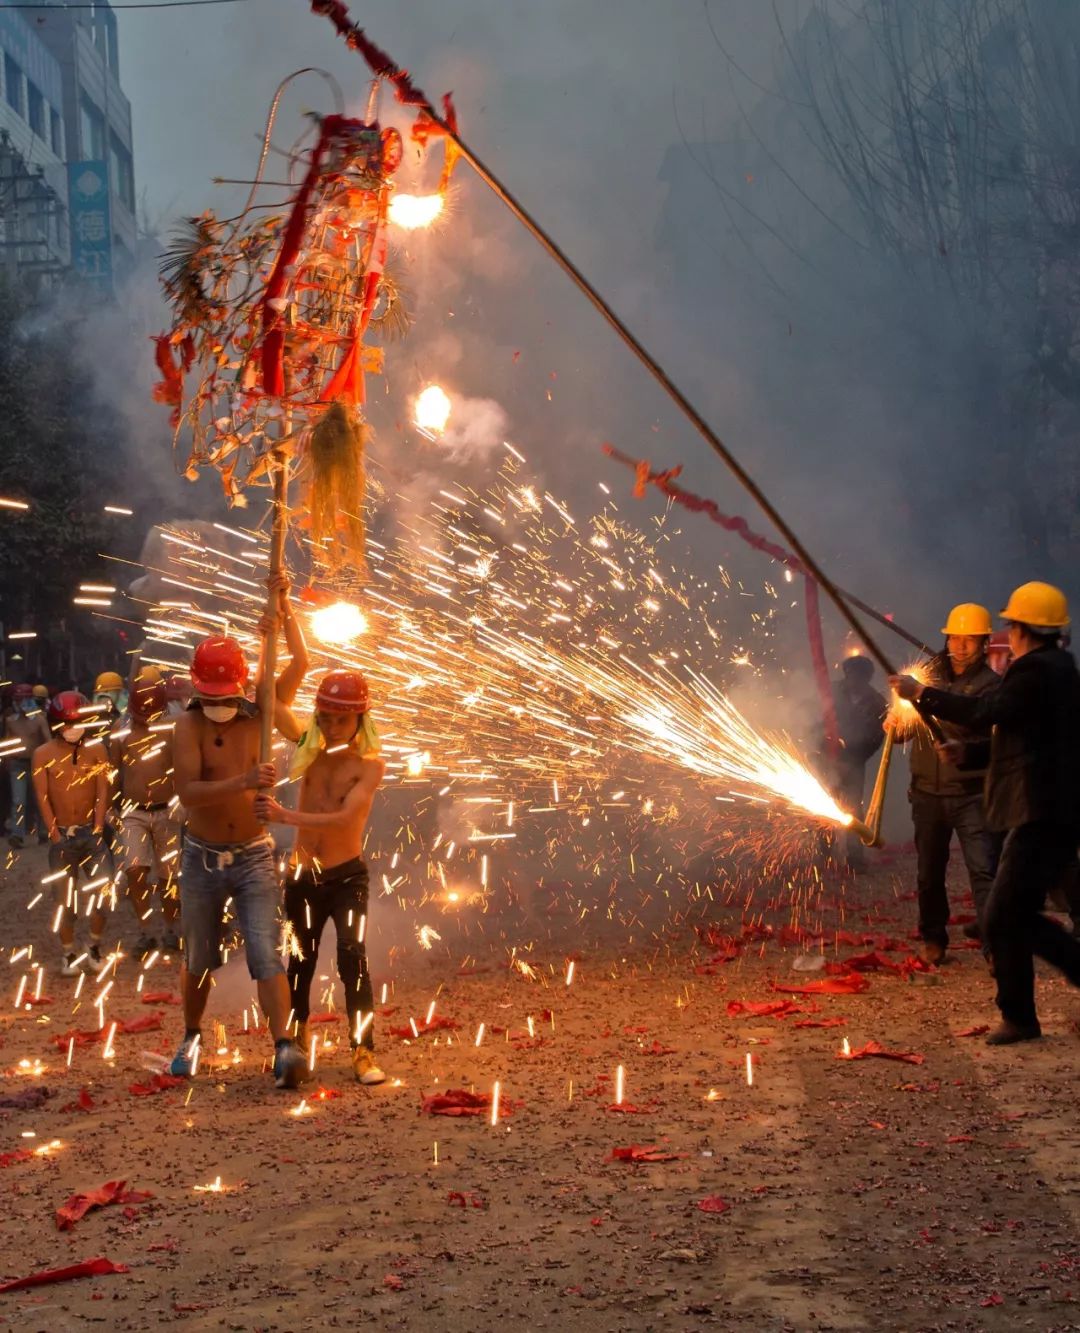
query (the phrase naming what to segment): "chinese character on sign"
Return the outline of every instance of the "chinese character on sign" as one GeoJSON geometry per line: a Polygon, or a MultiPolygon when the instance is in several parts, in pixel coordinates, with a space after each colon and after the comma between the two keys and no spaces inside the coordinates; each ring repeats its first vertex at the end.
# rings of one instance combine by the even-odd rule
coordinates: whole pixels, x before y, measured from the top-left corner
{"type": "Polygon", "coordinates": [[[102,288],[110,288],[112,281],[112,243],[108,170],[104,161],[69,162],[69,197],[72,267],[80,276],[102,288]]]}
{"type": "Polygon", "coordinates": [[[73,219],[75,235],[84,246],[95,247],[108,239],[108,229],[106,213],[100,209],[91,209],[75,214],[73,219]]]}

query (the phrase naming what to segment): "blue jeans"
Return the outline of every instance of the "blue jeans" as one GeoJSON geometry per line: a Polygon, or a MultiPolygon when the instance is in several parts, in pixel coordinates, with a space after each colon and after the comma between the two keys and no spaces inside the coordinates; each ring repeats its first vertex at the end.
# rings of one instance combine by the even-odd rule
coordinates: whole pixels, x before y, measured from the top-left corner
{"type": "Polygon", "coordinates": [[[31,782],[31,760],[25,756],[17,756],[8,760],[6,764],[11,794],[11,807],[8,822],[8,833],[14,837],[25,837],[30,815],[36,812],[36,804],[31,782]]]}
{"type": "Polygon", "coordinates": [[[188,834],[183,848],[179,885],[182,930],[186,965],[189,973],[197,978],[220,967],[224,960],[222,951],[226,908],[230,902],[243,936],[248,972],[254,980],[265,980],[285,971],[281,956],[281,929],[280,924],[281,886],[270,840],[264,837],[244,845],[223,845],[198,842],[188,834]]]}

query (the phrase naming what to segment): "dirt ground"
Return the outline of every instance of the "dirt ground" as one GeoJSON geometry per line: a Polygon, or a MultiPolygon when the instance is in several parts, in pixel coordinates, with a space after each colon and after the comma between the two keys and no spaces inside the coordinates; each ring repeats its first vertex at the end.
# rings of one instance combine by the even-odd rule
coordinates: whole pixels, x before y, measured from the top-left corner
{"type": "MultiPolygon", "coordinates": [[[[1080,1000],[1057,976],[1040,978],[1042,1043],[995,1051],[966,1031],[993,1022],[990,983],[978,949],[961,948],[932,976],[873,969],[861,994],[786,995],[772,986],[820,981],[826,974],[792,968],[803,946],[784,939],[784,906],[745,925],[738,911],[716,907],[703,917],[739,943],[707,943],[666,904],[664,924],[625,909],[596,931],[554,898],[525,969],[509,964],[513,945],[528,940],[527,921],[448,927],[430,955],[411,949],[376,967],[379,1055],[391,1081],[370,1091],[352,1083],[341,1018],[319,1025],[327,1044],[299,1116],[300,1094],[276,1092],[266,1071],[267,1034],[243,1033],[240,1014],[252,990],[241,965],[229,965],[212,1004],[223,1025],[192,1085],[140,1096],[129,1090],[152,1079],[153,1054],[172,1054],[181,1024],[174,1004],[139,1002],[136,961],[122,960],[106,1007],[107,1022],[160,1016],[161,1027],[115,1036],[112,1059],[101,1040],[75,1047],[68,1068],[66,1033],[97,1028],[90,978],[73,1015],[73,982],[57,975],[47,916],[24,910],[44,869],[43,853],[29,850],[1,878],[5,957],[31,944],[48,967],[43,1005],[13,1009],[26,956],[13,960],[4,983],[0,1100],[37,1087],[52,1094],[37,1108],[0,1111],[0,1154],[1,1171],[0,1276],[11,1278],[103,1255],[129,1271],[0,1294],[0,1322],[26,1330],[357,1328],[446,1330],[551,1329],[1080,1329],[1080,1137],[1075,1080],[1080,1000]],[[421,1112],[422,1096],[455,1088],[490,1094],[497,1079],[505,1118],[437,1116],[421,1112]],[[153,1198],[103,1207],[60,1231],[54,1213],[73,1194],[119,1179],[153,1198]],[[871,1042],[924,1060],[838,1059],[845,1037],[854,1052],[871,1042]],[[776,1017],[729,1013],[729,1005],[789,1000],[802,1012],[776,1017]],[[434,998],[436,1017],[454,1023],[413,1039],[409,1019],[422,1026],[434,998]],[[624,1067],[624,1110],[612,1110],[617,1066],[624,1067]],[[633,1146],[654,1150],[635,1162],[613,1153],[633,1146]],[[44,1072],[29,1074],[19,1061],[42,1061],[44,1072]],[[220,1177],[222,1192],[196,1191],[220,1177]]],[[[874,952],[899,965],[914,921],[910,863],[902,859],[846,886],[842,930],[826,944],[829,961],[874,952]]],[[[176,962],[155,964],[143,989],[174,991],[176,962]]]]}

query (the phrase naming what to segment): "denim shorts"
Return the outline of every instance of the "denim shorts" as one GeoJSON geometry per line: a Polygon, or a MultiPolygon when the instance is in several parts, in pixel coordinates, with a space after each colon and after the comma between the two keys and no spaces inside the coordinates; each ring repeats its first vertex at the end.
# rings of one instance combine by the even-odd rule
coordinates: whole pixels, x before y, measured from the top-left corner
{"type": "Polygon", "coordinates": [[[271,842],[266,837],[241,846],[197,842],[188,835],[182,853],[179,893],[186,968],[195,977],[221,967],[226,905],[229,901],[243,937],[249,975],[256,980],[266,980],[284,972],[281,954],[281,884],[271,842]]]}

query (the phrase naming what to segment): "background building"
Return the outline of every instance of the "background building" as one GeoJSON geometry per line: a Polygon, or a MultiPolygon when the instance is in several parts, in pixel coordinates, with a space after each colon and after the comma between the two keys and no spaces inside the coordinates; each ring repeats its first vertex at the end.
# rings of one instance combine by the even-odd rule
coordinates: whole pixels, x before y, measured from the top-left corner
{"type": "Polygon", "coordinates": [[[69,270],[106,289],[133,261],[136,249],[135,193],[130,105],[120,86],[117,16],[106,2],[75,9],[46,3],[34,10],[0,10],[0,226],[3,238],[2,263],[23,280],[55,280],[69,270]]]}

